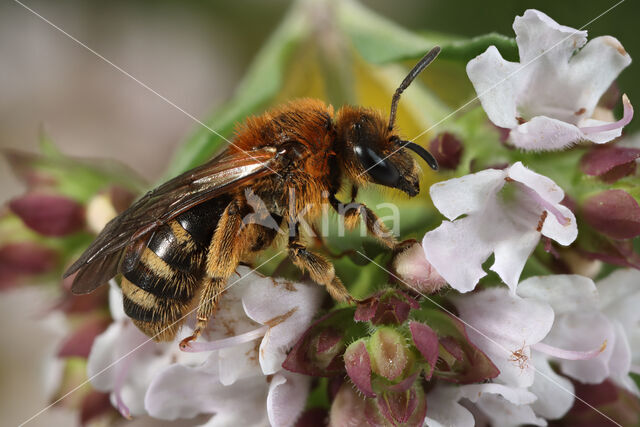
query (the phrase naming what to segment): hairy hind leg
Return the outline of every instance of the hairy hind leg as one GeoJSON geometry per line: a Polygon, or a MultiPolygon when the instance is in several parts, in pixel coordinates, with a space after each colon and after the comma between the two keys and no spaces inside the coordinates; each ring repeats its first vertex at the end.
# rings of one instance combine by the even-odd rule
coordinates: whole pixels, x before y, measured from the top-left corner
{"type": "Polygon", "coordinates": [[[215,311],[228,279],[237,268],[244,246],[243,239],[237,235],[241,232],[244,209],[242,202],[234,200],[226,208],[215,231],[207,253],[204,276],[197,310],[196,325],[192,335],[184,339],[179,345],[184,348],[191,341],[197,339],[215,311]]]}

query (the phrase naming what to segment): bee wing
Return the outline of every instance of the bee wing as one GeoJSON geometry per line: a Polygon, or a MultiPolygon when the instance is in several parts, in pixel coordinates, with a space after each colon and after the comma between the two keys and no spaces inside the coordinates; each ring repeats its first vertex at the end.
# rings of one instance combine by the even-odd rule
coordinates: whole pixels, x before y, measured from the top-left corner
{"type": "Polygon", "coordinates": [[[81,294],[90,292],[116,275],[123,252],[130,245],[171,219],[197,205],[225,193],[241,185],[245,185],[258,178],[274,174],[276,151],[272,146],[247,153],[226,150],[218,156],[206,163],[172,179],[146,194],[118,216],[110,221],[78,260],[64,273],[65,278],[77,272],[72,287],[72,293],[81,294]]]}

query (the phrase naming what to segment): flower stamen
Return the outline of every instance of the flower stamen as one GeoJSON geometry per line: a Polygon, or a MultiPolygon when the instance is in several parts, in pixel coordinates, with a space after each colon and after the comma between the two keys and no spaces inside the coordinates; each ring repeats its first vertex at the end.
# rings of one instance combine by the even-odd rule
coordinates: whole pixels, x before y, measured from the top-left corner
{"type": "Polygon", "coordinates": [[[633,117],[634,111],[632,106],[626,94],[622,98],[624,107],[623,118],[615,122],[605,124],[605,125],[586,127],[581,127],[580,130],[585,134],[589,134],[598,133],[602,132],[609,131],[621,128],[629,124],[633,117]]]}
{"type": "Polygon", "coordinates": [[[557,348],[541,342],[537,343],[533,346],[535,350],[557,358],[568,360],[590,360],[600,355],[607,347],[607,340],[605,340],[601,346],[595,349],[584,351],[576,351],[557,348]]]}
{"type": "Polygon", "coordinates": [[[194,353],[198,352],[213,351],[242,344],[263,337],[268,331],[269,327],[265,325],[253,330],[231,337],[208,342],[190,342],[186,345],[180,347],[181,351],[194,353]]]}

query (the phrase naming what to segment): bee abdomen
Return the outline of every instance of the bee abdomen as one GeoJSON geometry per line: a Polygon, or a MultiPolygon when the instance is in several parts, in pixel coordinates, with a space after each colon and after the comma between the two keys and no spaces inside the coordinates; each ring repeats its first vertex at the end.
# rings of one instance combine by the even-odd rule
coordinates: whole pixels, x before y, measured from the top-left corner
{"type": "Polygon", "coordinates": [[[146,334],[157,341],[171,340],[175,335],[183,320],[190,305],[190,300],[183,301],[161,296],[154,295],[136,285],[126,278],[123,278],[121,284],[123,295],[123,307],[125,312],[140,329],[146,334]]]}
{"type": "Polygon", "coordinates": [[[196,279],[193,274],[176,269],[172,266],[163,260],[147,247],[144,249],[139,261],[135,268],[130,271],[124,273],[124,278],[141,289],[156,297],[171,299],[183,302],[187,302],[193,297],[196,279]]]}
{"type": "Polygon", "coordinates": [[[123,264],[129,266],[121,270],[123,277],[121,283],[124,311],[143,332],[157,341],[172,340],[192,305],[198,286],[198,280],[202,278],[205,255],[218,221],[228,202],[225,197],[206,202],[195,207],[156,229],[146,244],[137,242],[146,246],[139,251],[133,244],[125,256],[123,264]]]}

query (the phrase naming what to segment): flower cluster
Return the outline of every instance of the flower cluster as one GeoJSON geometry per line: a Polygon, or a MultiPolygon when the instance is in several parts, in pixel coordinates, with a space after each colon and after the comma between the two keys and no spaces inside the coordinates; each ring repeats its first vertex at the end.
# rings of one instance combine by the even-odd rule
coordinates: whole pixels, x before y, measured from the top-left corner
{"type": "MultiPolygon", "coordinates": [[[[640,236],[640,179],[636,172],[640,143],[622,135],[634,112],[629,98],[617,92],[616,76],[631,63],[630,56],[615,37],[603,36],[587,41],[587,33],[558,24],[542,12],[530,9],[514,20],[515,41],[492,37],[472,41],[473,49],[465,50],[459,42],[443,47],[442,56],[465,57],[466,71],[481,104],[455,115],[417,80],[407,96],[416,116],[452,117],[428,144],[441,166],[440,181],[425,173],[433,206],[424,197],[399,202],[403,237],[422,238],[404,240],[391,251],[360,242],[327,238],[322,246],[345,285],[358,301],[355,305],[334,304],[289,261],[281,259],[269,277],[242,265],[227,283],[216,312],[195,342],[179,347],[197,323],[194,311],[187,314],[184,326],[172,342],[155,342],[141,332],[123,310],[123,297],[117,279],[93,295],[70,297],[68,280],[58,289],[61,300],[46,318],[61,320],[58,334],[42,342],[47,352],[37,363],[55,365],[55,381],[70,390],[78,383],[62,377],[60,361],[79,360],[94,390],[81,396],[81,420],[142,417],[210,426],[247,425],[415,426],[532,425],[599,425],[608,419],[623,425],[635,424],[640,410],[640,259],[635,238],[640,236]],[[519,62],[507,62],[508,48],[517,48],[519,62]],[[485,40],[497,42],[478,56],[477,46],[485,40]]],[[[11,201],[0,219],[0,291],[60,274],[114,215],[123,210],[146,186],[126,171],[101,164],[67,159],[45,142],[42,157],[12,152],[9,160],[28,186],[27,194],[11,201]]],[[[374,40],[387,49],[363,48],[361,34],[354,36],[355,52],[374,63],[405,59],[410,54],[394,45],[396,38],[374,40]]],[[[290,50],[304,25],[288,25],[269,48],[290,50]]],[[[201,150],[180,156],[174,168],[184,168],[214,149],[202,139],[187,145],[201,150]]],[[[350,1],[334,5],[344,23],[369,12],[350,1]]],[[[261,90],[242,89],[250,100],[238,105],[267,105],[271,85],[261,90]]],[[[395,31],[386,21],[370,16],[375,28],[362,24],[357,30],[370,35],[395,31]]],[[[375,70],[371,92],[386,86],[387,71],[375,70]]],[[[400,40],[425,41],[401,32],[400,40]]],[[[244,88],[257,88],[251,79],[244,88]]]]}
{"type": "Polygon", "coordinates": [[[283,364],[284,369],[312,376],[329,377],[337,392],[330,413],[331,425],[423,425],[427,411],[427,402],[424,389],[438,378],[448,382],[463,384],[479,382],[498,376],[498,371],[485,354],[469,341],[464,324],[454,318],[437,310],[421,308],[417,301],[405,293],[389,289],[381,291],[361,302],[356,309],[347,308],[330,312],[312,325],[298,341],[283,364]],[[343,381],[345,372],[355,388],[343,381]]]}
{"type": "MultiPolygon", "coordinates": [[[[122,310],[122,293],[114,283],[110,291],[110,307],[114,321],[104,333],[97,337],[89,357],[88,371],[93,387],[111,393],[112,402],[125,417],[148,414],[155,418],[169,420],[215,414],[205,426],[241,425],[291,425],[303,410],[309,389],[310,378],[283,370],[281,366],[286,356],[286,352],[307,327],[318,308],[322,293],[316,286],[271,279],[257,274],[246,267],[240,267],[236,278],[231,278],[215,318],[203,332],[202,341],[192,344],[189,352],[181,351],[178,344],[190,332],[186,329],[174,342],[156,343],[139,331],[122,310]]],[[[187,324],[195,325],[195,312],[187,320],[187,324]]]]}

